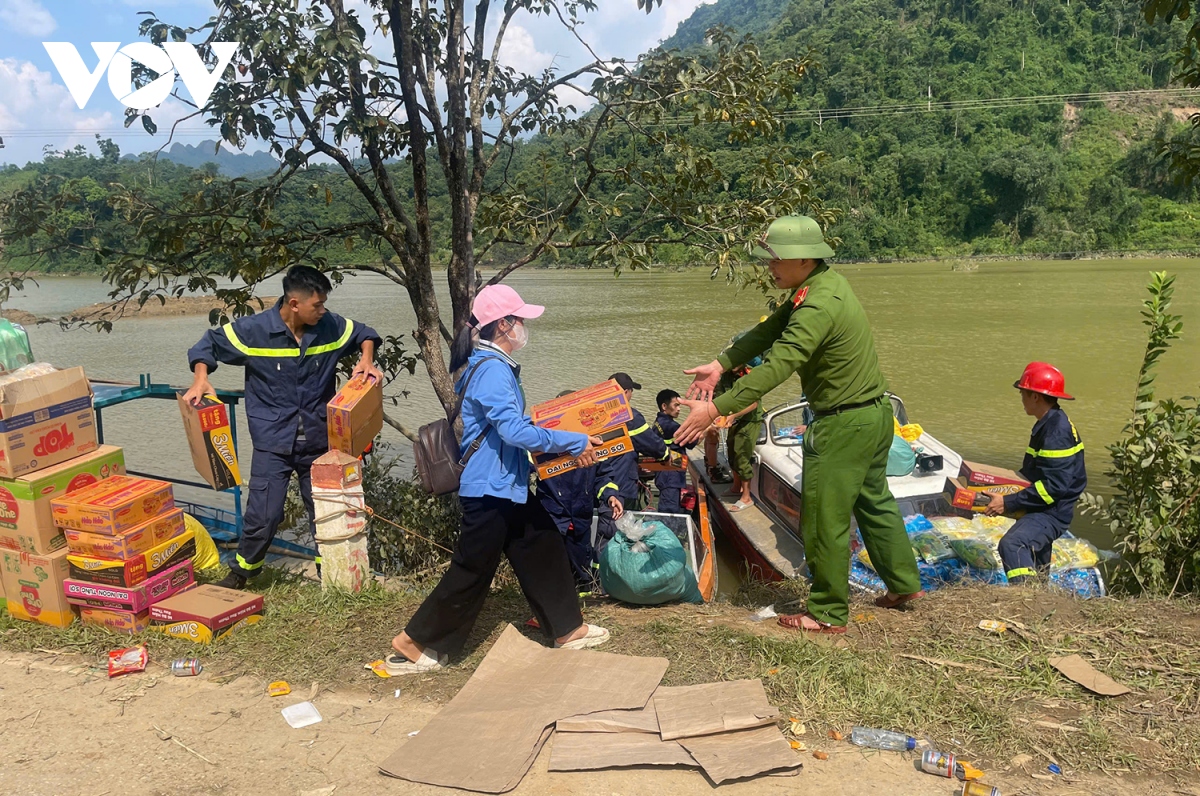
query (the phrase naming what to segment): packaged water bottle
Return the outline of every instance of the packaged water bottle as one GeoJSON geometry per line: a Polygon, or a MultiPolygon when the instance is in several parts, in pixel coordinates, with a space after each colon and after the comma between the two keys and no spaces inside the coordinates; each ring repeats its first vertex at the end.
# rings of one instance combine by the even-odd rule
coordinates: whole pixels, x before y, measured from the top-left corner
{"type": "Polygon", "coordinates": [[[851,735],[851,742],[859,746],[883,750],[898,751],[914,750],[917,746],[917,739],[904,734],[885,730],[859,727],[853,727],[851,735]]]}

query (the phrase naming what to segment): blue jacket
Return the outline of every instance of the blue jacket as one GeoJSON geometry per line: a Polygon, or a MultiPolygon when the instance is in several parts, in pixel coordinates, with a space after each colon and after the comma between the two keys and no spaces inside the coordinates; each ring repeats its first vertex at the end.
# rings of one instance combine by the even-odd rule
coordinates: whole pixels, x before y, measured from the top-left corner
{"type": "Polygon", "coordinates": [[[468,462],[460,478],[459,494],[463,497],[496,496],[523,505],[529,496],[530,452],[569,453],[576,455],[583,452],[588,443],[587,435],[578,433],[537,428],[525,413],[524,395],[519,378],[520,368],[502,351],[483,342],[473,352],[455,387],[461,395],[468,376],[477,363],[481,363],[475,371],[462,403],[463,436],[460,453],[465,454],[468,446],[482,434],[484,441],[468,462]]]}
{"type": "Polygon", "coordinates": [[[606,501],[608,497],[614,494],[618,495],[627,508],[638,498],[638,456],[646,456],[656,460],[663,460],[668,456],[667,448],[663,440],[649,425],[642,414],[636,409],[631,407],[633,417],[626,425],[634,447],[634,451],[607,460],[609,465],[608,479],[602,482],[597,494],[599,500],[606,501]]]}
{"type": "Polygon", "coordinates": [[[372,340],[379,346],[382,338],[371,328],[328,311],[315,326],[305,330],[299,345],[283,321],[280,312],[283,298],[273,308],[208,331],[188,353],[189,367],[203,362],[212,373],[220,363],[245,367],[245,409],[254,449],[285,455],[328,450],[326,406],[337,392],[337,362],[344,356],[360,349],[364,341],[372,340]],[[299,426],[302,421],[305,434],[302,446],[294,451],[299,426]]]}
{"type": "Polygon", "coordinates": [[[1076,429],[1062,408],[1054,407],[1034,425],[1029,446],[1020,473],[1033,484],[1020,492],[1005,496],[1005,512],[1023,509],[1030,512],[1044,512],[1068,524],[1072,519],[1075,505],[1087,486],[1083,444],[1076,429]]]}

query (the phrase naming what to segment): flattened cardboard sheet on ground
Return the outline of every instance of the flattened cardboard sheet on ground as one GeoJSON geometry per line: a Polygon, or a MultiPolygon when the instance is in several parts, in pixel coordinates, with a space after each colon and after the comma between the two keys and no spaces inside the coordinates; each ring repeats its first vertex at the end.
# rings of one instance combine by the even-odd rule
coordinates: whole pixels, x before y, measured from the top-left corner
{"type": "Polygon", "coordinates": [[[1048,658],[1048,662],[1063,675],[1092,692],[1106,696],[1119,696],[1128,693],[1132,690],[1096,670],[1076,653],[1065,657],[1048,658]]]}
{"type": "Polygon", "coordinates": [[[795,774],[802,766],[802,762],[776,726],[766,726],[753,729],[682,739],[678,742],[695,760],[715,785],[725,781],[769,774],[795,774]]]}
{"type": "Polygon", "coordinates": [[[555,728],[558,733],[649,733],[657,736],[659,732],[658,718],[652,704],[643,709],[637,710],[618,710],[568,717],[557,722],[555,728]]]}
{"type": "Polygon", "coordinates": [[[549,764],[549,771],[574,771],[643,766],[679,766],[698,767],[691,755],[676,741],[662,741],[656,733],[628,732],[556,732],[553,738],[549,764]]]}
{"type": "Polygon", "coordinates": [[[645,707],[669,665],[667,659],[625,656],[593,651],[552,650],[530,640],[510,625],[506,628],[466,685],[415,737],[409,739],[379,766],[383,773],[410,781],[488,793],[504,793],[514,788],[525,775],[558,720],[574,715],[645,707]]]}
{"type": "Polygon", "coordinates": [[[674,740],[758,727],[774,724],[779,715],[778,709],[770,705],[760,680],[744,680],[740,681],[710,683],[692,686],[659,688],[653,696],[653,709],[657,715],[662,740],[674,740]]]}

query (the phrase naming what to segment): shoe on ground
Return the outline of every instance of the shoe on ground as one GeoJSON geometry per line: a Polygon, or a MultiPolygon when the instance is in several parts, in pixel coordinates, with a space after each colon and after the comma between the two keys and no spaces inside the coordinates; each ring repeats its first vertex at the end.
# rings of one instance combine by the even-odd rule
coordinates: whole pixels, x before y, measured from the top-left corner
{"type": "Polygon", "coordinates": [[[606,643],[610,637],[609,631],[604,628],[597,626],[588,624],[585,626],[587,630],[586,634],[582,637],[562,644],[555,642],[554,648],[558,649],[565,649],[580,650],[595,647],[606,643]]]}
{"type": "Polygon", "coordinates": [[[432,671],[443,668],[448,664],[448,655],[438,656],[436,652],[427,648],[415,662],[409,660],[397,652],[390,653],[384,660],[384,667],[390,676],[397,676],[432,671]]]}
{"type": "Polygon", "coordinates": [[[218,581],[215,585],[222,588],[237,590],[244,590],[247,581],[246,577],[234,571],[230,571],[222,580],[218,581]]]}

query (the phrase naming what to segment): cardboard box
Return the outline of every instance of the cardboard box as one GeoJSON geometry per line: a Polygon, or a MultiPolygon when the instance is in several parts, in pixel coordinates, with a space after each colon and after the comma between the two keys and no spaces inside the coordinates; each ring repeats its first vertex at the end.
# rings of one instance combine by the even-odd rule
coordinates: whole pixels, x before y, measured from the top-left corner
{"type": "MultiPolygon", "coordinates": [[[[604,444],[597,452],[597,458],[601,460],[632,452],[633,446],[626,425],[633,417],[632,410],[623,391],[615,381],[609,380],[583,390],[533,406],[531,410],[531,418],[535,424],[543,428],[584,433],[602,438],[604,444]]],[[[546,479],[577,468],[579,463],[573,456],[558,454],[537,454],[535,460],[539,478],[546,479]]]]}
{"type": "Polygon", "coordinates": [[[102,446],[95,451],[75,459],[14,479],[0,479],[0,548],[11,549],[40,554],[48,554],[66,546],[64,534],[54,524],[51,504],[52,498],[91,486],[99,481],[125,472],[123,453],[121,449],[113,446],[102,446]]]}
{"type": "Polygon", "coordinates": [[[362,485],[363,472],[361,460],[342,451],[334,449],[314,460],[310,470],[311,484],[314,489],[337,490],[351,489],[362,485]]]}
{"type": "Polygon", "coordinates": [[[260,621],[263,608],[263,597],[255,594],[203,584],[155,604],[150,607],[151,626],[168,635],[201,643],[208,643],[240,628],[260,621]]]}
{"type": "Polygon", "coordinates": [[[172,487],[168,482],[127,476],[115,476],[90,487],[52,500],[54,522],[61,528],[108,535],[115,535],[135,528],[159,515],[175,508],[172,487]]]}
{"type": "Polygon", "coordinates": [[[1025,479],[1018,473],[1008,469],[971,462],[964,460],[961,467],[960,474],[966,481],[967,485],[974,486],[1015,485],[1022,489],[1029,486],[1030,482],[1025,479]]]}
{"type": "Polygon", "coordinates": [[[143,582],[147,576],[145,554],[140,554],[125,560],[81,555],[68,552],[67,559],[70,579],[114,586],[131,587],[143,582]]]}
{"type": "Polygon", "coordinates": [[[12,618],[38,622],[58,627],[66,627],[74,621],[76,614],[74,607],[68,603],[63,591],[63,586],[68,576],[67,550],[63,549],[48,555],[41,555],[9,550],[0,551],[3,589],[7,599],[7,608],[12,618]]]}
{"type": "Polygon", "coordinates": [[[147,578],[152,577],[186,560],[190,560],[196,553],[195,531],[186,528],[183,533],[152,548],[144,554],[146,565],[147,578]]]}
{"type": "Polygon", "coordinates": [[[383,398],[382,387],[377,383],[360,376],[347,382],[327,406],[327,425],[330,450],[339,450],[351,456],[357,457],[367,449],[383,428],[383,398]]]}
{"type": "Polygon", "coordinates": [[[184,400],[183,393],[178,393],[178,401],[194,466],[199,474],[216,490],[225,490],[240,485],[241,479],[231,423],[227,406],[212,395],[203,396],[199,408],[184,400]]]}
{"type": "Polygon", "coordinates": [[[0,387],[0,477],[13,478],[38,471],[93,451],[98,447],[96,426],[90,386],[82,368],[77,367],[17,381],[0,387]]]}
{"type": "Polygon", "coordinates": [[[145,632],[150,626],[149,611],[136,613],[91,607],[82,607],[78,609],[83,623],[102,627],[111,631],[134,634],[145,632]]]}
{"type": "Polygon", "coordinates": [[[74,605],[135,613],[146,611],[153,604],[189,588],[195,582],[191,560],[184,561],[133,587],[114,586],[67,578],[64,584],[64,593],[68,602],[74,605]]]}
{"type": "Polygon", "coordinates": [[[186,526],[182,509],[172,509],[131,530],[112,536],[69,530],[63,531],[69,551],[75,554],[98,558],[127,559],[146,552],[184,533],[186,526]]]}
{"type": "Polygon", "coordinates": [[[1000,488],[994,487],[970,487],[965,480],[961,478],[947,478],[944,490],[945,497],[950,504],[956,508],[977,512],[982,512],[990,502],[992,495],[998,493],[1000,488]]]}

